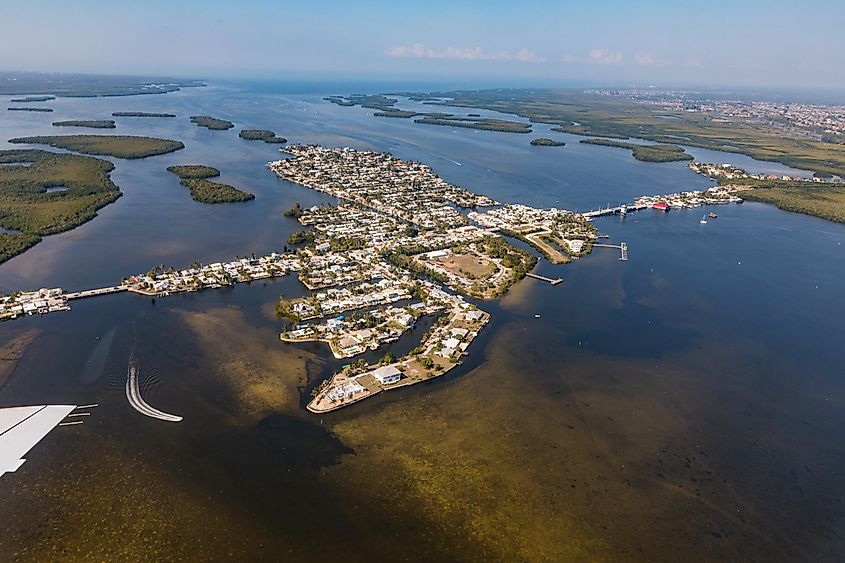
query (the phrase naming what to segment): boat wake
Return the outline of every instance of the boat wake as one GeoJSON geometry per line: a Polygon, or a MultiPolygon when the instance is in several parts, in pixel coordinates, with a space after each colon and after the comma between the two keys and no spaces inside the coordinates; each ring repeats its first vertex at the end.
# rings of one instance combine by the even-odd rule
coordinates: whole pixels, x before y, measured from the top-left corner
{"type": "Polygon", "coordinates": [[[138,380],[138,372],[137,363],[134,356],[130,357],[125,390],[127,399],[130,404],[135,410],[144,415],[156,419],[172,422],[179,422],[183,420],[183,417],[163,412],[150,406],[141,396],[138,380]]]}

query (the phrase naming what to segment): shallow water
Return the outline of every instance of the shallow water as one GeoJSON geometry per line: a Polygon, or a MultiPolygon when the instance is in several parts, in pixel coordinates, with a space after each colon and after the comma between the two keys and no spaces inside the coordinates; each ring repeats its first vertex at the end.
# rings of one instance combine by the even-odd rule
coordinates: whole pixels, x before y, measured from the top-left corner
{"type": "MultiPolygon", "coordinates": [[[[156,299],[124,294],[72,302],[73,311],[0,324],[0,346],[40,329],[0,391],[0,404],[100,403],[84,425],[57,429],[31,451],[21,470],[3,477],[0,555],[4,559],[254,559],[448,560],[677,559],[833,560],[843,551],[845,482],[842,478],[845,383],[841,368],[845,226],[748,203],[714,208],[720,217],[701,226],[701,210],[639,213],[595,220],[599,230],[629,245],[630,261],[620,263],[616,250],[602,249],[566,267],[541,262],[537,272],[567,280],[557,287],[526,279],[500,301],[480,304],[494,316],[461,366],[441,380],[388,393],[323,418],[305,412],[306,391],[338,365],[323,344],[288,345],[279,341],[274,299],[304,291],[294,278],[156,299]],[[151,406],[185,417],[177,424],[148,419],[130,408],[124,394],[127,363],[133,347],[141,368],[141,392],[151,406]]],[[[320,101],[323,94],[296,94],[248,85],[189,89],[169,95],[51,101],[56,113],[0,115],[0,137],[55,133],[51,120],[108,118],[113,111],[173,111],[176,119],[116,118],[116,134],[143,134],[183,140],[186,150],[139,161],[116,160],[112,178],[125,194],[80,228],[51,237],[0,267],[0,288],[7,291],[57,285],[69,290],[102,286],[159,264],[181,266],[279,249],[298,224],[281,213],[296,201],[308,206],[329,199],[278,179],[263,165],[279,156],[274,146],[236,138],[241,128],[269,128],[293,141],[385,150],[432,165],[445,179],[506,202],[586,210],[644,195],[712,185],[680,163],[654,164],[635,161],[627,150],[579,144],[577,138],[536,126],[532,136],[418,125],[320,101]],[[219,167],[222,181],[257,194],[251,203],[211,206],[194,202],[166,167],[186,162],[219,167]],[[209,131],[187,122],[199,112],[236,122],[230,131],[209,131]],[[531,137],[564,138],[566,147],[530,147],[531,137]]],[[[737,155],[691,150],[696,156],[779,173],[791,170],[737,155]]]]}

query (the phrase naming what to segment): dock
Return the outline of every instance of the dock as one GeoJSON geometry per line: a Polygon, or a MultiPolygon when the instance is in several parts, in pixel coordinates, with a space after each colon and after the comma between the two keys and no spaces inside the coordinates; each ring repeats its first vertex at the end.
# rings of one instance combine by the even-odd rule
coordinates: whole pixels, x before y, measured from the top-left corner
{"type": "Polygon", "coordinates": [[[598,243],[592,245],[593,247],[614,248],[619,249],[621,254],[619,260],[622,261],[628,261],[628,246],[626,242],[622,242],[618,245],[598,243]]]}
{"type": "Polygon", "coordinates": [[[529,272],[529,273],[525,274],[529,277],[542,281],[546,282],[554,286],[559,284],[565,281],[561,278],[554,279],[550,278],[540,275],[529,272]]]}

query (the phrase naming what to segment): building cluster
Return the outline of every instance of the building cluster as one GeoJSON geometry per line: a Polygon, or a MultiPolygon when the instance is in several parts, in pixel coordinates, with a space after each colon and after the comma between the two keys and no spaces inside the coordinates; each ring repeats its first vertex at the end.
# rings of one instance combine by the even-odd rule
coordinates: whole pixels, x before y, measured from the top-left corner
{"type": "Polygon", "coordinates": [[[288,272],[300,269],[299,261],[295,256],[273,253],[266,256],[238,259],[234,261],[213,263],[206,265],[195,263],[192,267],[181,270],[156,268],[145,274],[140,274],[124,279],[124,285],[130,291],[146,295],[166,295],[177,292],[196,291],[205,288],[215,288],[240,282],[245,282],[286,275],[288,272]]]}
{"type": "Polygon", "coordinates": [[[11,295],[0,297],[0,320],[14,319],[22,315],[45,314],[51,312],[70,310],[66,293],[60,288],[43,288],[35,291],[17,292],[11,295]]]}
{"type": "Polygon", "coordinates": [[[741,179],[796,181],[821,183],[822,179],[816,176],[810,177],[804,177],[787,175],[757,174],[751,174],[740,168],[730,164],[724,163],[720,164],[692,162],[688,165],[690,169],[697,173],[704,175],[717,180],[743,180],[741,179]]]}
{"type": "Polygon", "coordinates": [[[720,186],[701,191],[687,191],[666,195],[643,196],[635,200],[634,207],[646,207],[664,211],[671,209],[694,208],[704,205],[716,205],[732,203],[742,203],[742,199],[735,194],[742,189],[728,186],[720,186]]]}
{"type": "Polygon", "coordinates": [[[665,111],[714,114],[716,120],[752,121],[816,140],[838,143],[845,143],[845,105],[834,105],[721,99],[703,96],[699,93],[650,89],[630,89],[626,90],[586,90],[591,94],[607,96],[623,97],[645,104],[656,106],[665,111]]]}
{"type": "Polygon", "coordinates": [[[372,209],[410,223],[421,229],[444,229],[466,224],[466,218],[456,207],[464,208],[493,205],[497,203],[486,196],[477,195],[443,180],[427,166],[418,162],[401,160],[387,153],[357,150],[350,148],[328,148],[315,145],[293,145],[284,147],[284,151],[293,157],[267,164],[281,178],[372,209]]]}

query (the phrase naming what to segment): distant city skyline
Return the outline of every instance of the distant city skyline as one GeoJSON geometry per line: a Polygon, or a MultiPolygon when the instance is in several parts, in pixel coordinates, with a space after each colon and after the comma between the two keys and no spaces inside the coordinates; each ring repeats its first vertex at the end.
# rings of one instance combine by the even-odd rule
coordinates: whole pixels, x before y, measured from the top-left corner
{"type": "Polygon", "coordinates": [[[835,2],[707,2],[581,2],[503,1],[451,3],[440,0],[417,4],[327,1],[314,4],[245,0],[239,3],[190,0],[176,3],[157,0],[143,2],[82,0],[72,3],[49,1],[36,4],[16,3],[5,6],[0,28],[1,70],[169,75],[189,77],[341,80],[478,81],[502,86],[572,84],[659,86],[690,85],[845,89],[845,43],[840,28],[845,18],[845,6],[835,2]]]}

